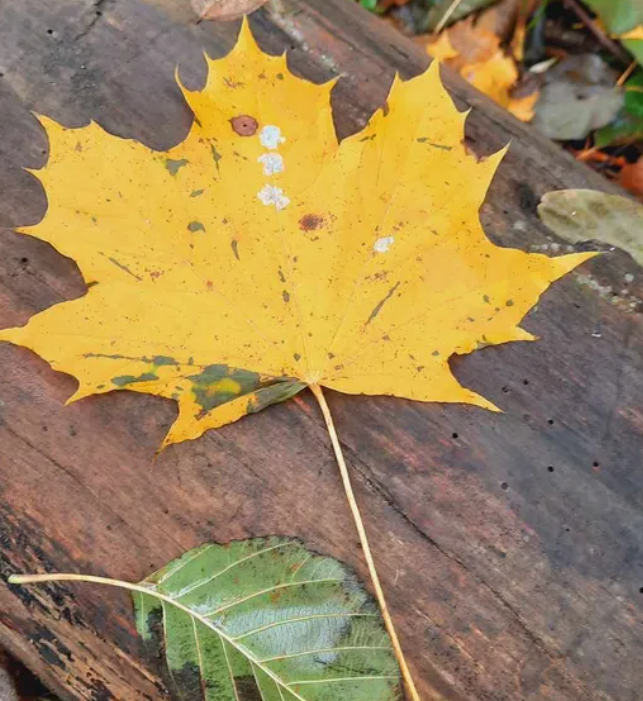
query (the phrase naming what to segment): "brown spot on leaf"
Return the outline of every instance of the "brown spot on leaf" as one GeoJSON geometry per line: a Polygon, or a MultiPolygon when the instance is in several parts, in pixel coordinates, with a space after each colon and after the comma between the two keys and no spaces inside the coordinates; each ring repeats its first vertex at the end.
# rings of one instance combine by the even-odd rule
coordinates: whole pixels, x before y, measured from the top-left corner
{"type": "Polygon", "coordinates": [[[307,214],[302,217],[299,222],[300,230],[308,232],[320,228],[324,223],[324,219],[322,216],[314,214],[307,214]]]}
{"type": "Polygon", "coordinates": [[[253,136],[257,132],[259,124],[254,117],[247,115],[241,115],[231,119],[230,122],[233,129],[238,135],[245,137],[253,136]]]}

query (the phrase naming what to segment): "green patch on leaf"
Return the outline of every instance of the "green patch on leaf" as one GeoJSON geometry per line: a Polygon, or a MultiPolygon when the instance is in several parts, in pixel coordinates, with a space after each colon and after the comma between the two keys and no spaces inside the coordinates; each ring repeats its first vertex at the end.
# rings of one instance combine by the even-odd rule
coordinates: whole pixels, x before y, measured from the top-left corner
{"type": "Polygon", "coordinates": [[[281,378],[265,377],[249,371],[216,364],[206,367],[201,373],[187,377],[192,383],[192,391],[196,401],[202,409],[201,416],[205,416],[209,411],[237,398],[247,396],[249,401],[248,413],[253,413],[270,405],[288,399],[304,389],[305,384],[289,378],[281,378]]]}
{"type": "Polygon", "coordinates": [[[156,374],[147,372],[149,373],[144,373],[138,376],[126,375],[116,377],[112,378],[112,383],[117,387],[121,388],[133,384],[143,382],[154,381],[159,379],[156,374]]]}
{"type": "Polygon", "coordinates": [[[205,229],[204,224],[198,221],[193,221],[188,224],[188,230],[193,233],[198,232],[196,231],[201,231],[205,232],[205,229]]]}
{"type": "Polygon", "coordinates": [[[165,159],[165,166],[172,176],[176,176],[179,170],[183,167],[189,163],[189,161],[185,159],[176,160],[174,159],[165,159]]]}

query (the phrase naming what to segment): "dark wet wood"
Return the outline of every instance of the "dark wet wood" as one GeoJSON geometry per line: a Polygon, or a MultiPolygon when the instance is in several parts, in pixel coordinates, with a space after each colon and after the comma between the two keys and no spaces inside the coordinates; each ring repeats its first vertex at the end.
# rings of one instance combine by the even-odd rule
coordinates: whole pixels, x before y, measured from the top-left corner
{"type": "MultiPolygon", "coordinates": [[[[453,362],[459,378],[506,410],[500,415],[460,406],[425,405],[386,398],[330,397],[401,635],[424,698],[457,701],[638,701],[643,683],[643,376],[642,273],[627,255],[617,251],[595,260],[554,287],[525,324],[543,340],[484,350],[453,362]]],[[[154,664],[144,659],[133,630],[128,596],[119,592],[68,586],[21,589],[4,583],[12,572],[68,569],[136,581],[197,543],[277,533],[294,535],[365,572],[322,420],[308,395],[153,457],[176,412],[170,401],[122,392],[62,407],[76,384],[27,351],[3,344],[0,352],[0,640],[66,699],[147,701],[167,698],[154,664]]],[[[183,136],[191,119],[172,77],[176,62],[190,87],[203,79],[202,49],[219,56],[233,44],[234,26],[195,23],[186,0],[0,0],[0,226],[0,328],[23,323],[31,314],[85,291],[75,266],[41,242],[13,234],[12,227],[39,220],[46,203],[41,187],[21,167],[42,165],[47,144],[30,108],[73,126],[95,119],[113,132],[165,148],[183,136]]],[[[281,0],[260,12],[252,22],[262,45],[275,53],[289,47],[293,69],[316,81],[343,73],[334,97],[340,134],[354,131],[384,98],[394,69],[411,76],[427,63],[421,50],[345,0],[281,0]]],[[[599,178],[451,77],[448,82],[461,104],[476,107],[468,126],[469,142],[478,153],[487,153],[514,139],[482,213],[489,236],[501,244],[558,250],[534,214],[541,193],[558,187],[608,187],[599,178]]]]}

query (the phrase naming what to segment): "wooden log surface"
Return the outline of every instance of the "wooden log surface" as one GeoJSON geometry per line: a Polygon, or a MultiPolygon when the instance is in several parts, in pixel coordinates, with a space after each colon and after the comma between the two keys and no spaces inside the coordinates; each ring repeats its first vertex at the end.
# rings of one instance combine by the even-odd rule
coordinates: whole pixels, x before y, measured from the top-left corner
{"type": "MultiPolygon", "coordinates": [[[[643,273],[626,253],[607,251],[553,287],[524,324],[542,340],[487,349],[452,361],[459,379],[504,409],[501,415],[466,406],[427,405],[388,398],[330,397],[394,614],[424,701],[639,701],[643,684],[643,328],[641,310],[643,273]]],[[[136,581],[196,544],[277,533],[301,537],[312,547],[350,563],[367,579],[322,419],[309,394],[188,443],[169,448],[154,462],[154,453],[177,412],[172,402],[123,391],[62,407],[76,383],[24,349],[0,343],[0,641],[65,699],[148,701],[169,698],[154,663],[144,658],[133,628],[130,601],[125,593],[86,586],[13,587],[5,582],[11,572],[76,571],[136,581]]],[[[214,57],[224,54],[234,42],[236,25],[197,24],[186,0],[0,0],[0,227],[0,328],[24,323],[35,312],[85,293],[77,267],[44,243],[14,234],[10,227],[37,222],[47,206],[42,188],[22,167],[39,167],[46,159],[47,141],[30,109],[74,127],[95,119],[111,132],[163,149],[183,138],[192,118],[172,77],[177,63],[189,88],[204,80],[203,48],[214,57]]],[[[413,76],[428,63],[421,49],[346,0],[274,0],[251,21],[261,46],[274,53],[288,49],[293,70],[315,81],[343,74],[333,96],[339,135],[357,130],[384,99],[394,71],[413,76]]],[[[607,183],[449,74],[446,81],[461,106],[474,106],[466,131],[471,148],[482,156],[513,140],[482,211],[487,234],[497,243],[553,253],[565,249],[539,224],[534,207],[543,192],[564,187],[610,188],[607,183]]]]}

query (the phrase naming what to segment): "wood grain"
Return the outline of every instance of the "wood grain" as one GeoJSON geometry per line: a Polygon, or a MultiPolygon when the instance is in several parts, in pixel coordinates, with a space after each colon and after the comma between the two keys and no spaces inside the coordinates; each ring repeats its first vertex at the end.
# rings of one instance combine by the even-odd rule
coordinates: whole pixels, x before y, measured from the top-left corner
{"type": "MultiPolygon", "coordinates": [[[[625,253],[609,251],[551,289],[524,325],[542,340],[487,349],[452,362],[459,379],[505,409],[500,416],[469,407],[426,405],[391,398],[329,397],[373,541],[382,578],[423,698],[456,701],[638,701],[643,683],[643,465],[643,340],[641,271],[625,253]]],[[[308,395],[153,457],[176,412],[171,401],[121,392],[62,407],[76,383],[27,351],[2,343],[0,353],[0,641],[69,701],[156,700],[168,698],[156,664],[144,658],[132,624],[128,596],[91,587],[51,586],[24,589],[5,584],[11,572],[67,570],[137,580],[198,543],[277,533],[303,537],[311,546],[348,562],[366,577],[322,418],[308,395]]],[[[47,154],[46,138],[29,110],[44,113],[72,127],[95,119],[112,132],[164,149],[183,137],[192,119],[172,76],[178,62],[184,82],[195,88],[205,76],[202,49],[217,57],[233,45],[236,26],[196,23],[187,0],[0,0],[0,226],[0,327],[24,323],[33,313],[85,292],[75,265],[41,242],[14,234],[11,227],[38,221],[46,207],[45,195],[35,179],[21,168],[41,166],[47,154]]],[[[339,134],[355,132],[384,99],[394,71],[413,76],[428,63],[423,51],[346,0],[273,0],[251,22],[263,47],[275,53],[288,48],[292,69],[316,82],[342,74],[333,97],[339,134]]],[[[535,205],[545,191],[565,187],[609,188],[603,180],[449,74],[446,81],[461,107],[474,106],[467,128],[469,146],[482,156],[513,140],[482,213],[488,235],[497,243],[556,253],[559,245],[536,220],[535,205]]]]}

